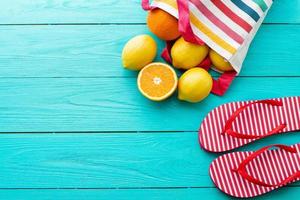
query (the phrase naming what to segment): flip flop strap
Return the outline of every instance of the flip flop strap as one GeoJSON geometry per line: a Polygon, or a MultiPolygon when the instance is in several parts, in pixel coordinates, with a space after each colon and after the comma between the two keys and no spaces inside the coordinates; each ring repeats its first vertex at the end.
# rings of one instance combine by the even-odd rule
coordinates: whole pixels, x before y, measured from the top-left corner
{"type": "Polygon", "coordinates": [[[221,132],[222,135],[227,134],[233,137],[239,138],[242,139],[258,139],[269,136],[275,134],[279,133],[281,131],[287,126],[285,123],[278,126],[274,128],[270,131],[264,134],[254,134],[240,133],[232,130],[232,125],[235,119],[246,109],[255,104],[266,104],[272,106],[283,106],[283,103],[279,101],[273,100],[259,100],[261,101],[257,101],[250,103],[249,103],[241,107],[234,112],[233,113],[227,121],[225,125],[225,127],[222,133],[221,132]]]}
{"type": "Polygon", "coordinates": [[[239,165],[237,169],[235,169],[231,170],[237,173],[242,176],[242,178],[247,180],[248,181],[257,185],[263,186],[266,187],[277,187],[285,185],[300,177],[300,171],[298,171],[292,175],[288,177],[284,180],[276,184],[269,184],[262,181],[256,178],[255,178],[247,173],[246,168],[247,164],[256,158],[263,153],[268,150],[272,147],[276,147],[281,149],[290,153],[297,153],[297,152],[296,148],[284,145],[272,145],[261,148],[260,150],[259,150],[251,154],[242,161],[239,165]]]}

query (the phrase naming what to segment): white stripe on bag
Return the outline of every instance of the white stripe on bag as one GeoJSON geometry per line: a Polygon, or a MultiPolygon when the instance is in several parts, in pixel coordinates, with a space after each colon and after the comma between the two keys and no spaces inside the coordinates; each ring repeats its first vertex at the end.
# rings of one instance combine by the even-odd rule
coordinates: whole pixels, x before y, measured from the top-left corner
{"type": "Polygon", "coordinates": [[[255,26],[257,22],[250,16],[245,12],[238,7],[233,3],[232,4],[231,0],[224,0],[224,2],[227,6],[229,8],[237,15],[239,16],[249,24],[253,27],[255,26]]]}
{"type": "Polygon", "coordinates": [[[228,17],[218,8],[210,1],[202,1],[203,4],[219,19],[225,24],[233,30],[243,38],[245,38],[248,34],[248,32],[241,27],[228,17]]]}
{"type": "Polygon", "coordinates": [[[267,5],[269,9],[273,3],[273,0],[264,0],[264,1],[267,5]]]}
{"type": "Polygon", "coordinates": [[[195,35],[202,39],[209,47],[215,50],[218,54],[223,55],[228,61],[232,55],[231,53],[221,47],[213,41],[202,32],[196,27],[192,24],[191,25],[192,29],[195,35]]]}
{"type": "Polygon", "coordinates": [[[200,21],[207,26],[210,30],[221,38],[232,46],[236,49],[238,49],[240,46],[240,44],[238,43],[229,36],[218,27],[214,24],[202,13],[196,8],[194,4],[190,4],[190,10],[197,18],[200,21]]]}
{"type": "Polygon", "coordinates": [[[257,12],[257,13],[260,17],[264,15],[264,13],[262,9],[261,9],[259,5],[258,5],[254,2],[251,0],[252,1],[246,0],[242,0],[243,2],[255,11],[257,12]]]}

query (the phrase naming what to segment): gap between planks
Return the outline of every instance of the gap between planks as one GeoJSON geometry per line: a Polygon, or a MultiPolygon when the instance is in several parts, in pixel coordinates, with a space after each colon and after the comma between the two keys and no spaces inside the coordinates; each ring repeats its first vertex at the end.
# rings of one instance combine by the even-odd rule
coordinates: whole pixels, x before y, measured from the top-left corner
{"type": "MultiPolygon", "coordinates": [[[[88,188],[82,188],[78,187],[72,188],[65,187],[59,188],[0,188],[0,190],[160,190],[179,189],[217,189],[216,187],[212,186],[193,187],[188,187],[188,186],[186,187],[110,187],[88,188]]],[[[291,188],[299,188],[300,186],[294,185],[288,185],[284,187],[291,188]]]]}
{"type": "MultiPolygon", "coordinates": [[[[44,187],[38,188],[0,188],[0,190],[160,190],[179,189],[218,189],[214,186],[206,186],[196,187],[198,186],[191,187],[187,186],[185,187],[98,187],[87,188],[75,187],[70,187],[50,188],[42,188],[44,187]]],[[[299,188],[300,186],[296,185],[288,185],[284,187],[291,188],[299,188]]]]}
{"type": "MultiPolygon", "coordinates": [[[[102,26],[119,25],[134,25],[132,26],[141,25],[146,25],[146,23],[14,23],[0,23],[0,26],[88,26],[92,25],[97,26],[102,26]]],[[[263,23],[263,25],[300,25],[300,23],[275,23],[265,22],[267,23],[263,23]]]]}
{"type": "Polygon", "coordinates": [[[6,135],[15,134],[54,134],[86,134],[84,133],[91,134],[124,134],[122,133],[131,134],[150,133],[167,133],[171,134],[178,133],[195,133],[199,132],[194,130],[192,131],[188,130],[180,131],[175,131],[169,130],[171,131],[47,131],[29,132],[0,132],[0,135],[3,135],[8,134],[6,135]]]}
{"type": "MultiPolygon", "coordinates": [[[[159,190],[178,189],[207,189],[211,188],[213,189],[217,187],[211,186],[206,186],[196,187],[198,186],[193,187],[185,186],[187,187],[182,186],[184,187],[98,187],[87,188],[77,187],[65,187],[53,188],[55,187],[46,188],[40,187],[42,188],[0,188],[0,190],[78,190],[76,189],[85,190],[125,190],[159,190]]],[[[299,187],[297,186],[288,186],[291,187],[299,187]]]]}
{"type": "MultiPolygon", "coordinates": [[[[14,77],[12,76],[2,77],[0,75],[0,79],[100,79],[105,78],[103,79],[127,78],[136,78],[136,76],[90,76],[84,77],[76,76],[69,77],[71,76],[65,76],[57,77],[59,76],[39,77],[27,77],[29,76],[23,77],[14,77]]],[[[275,76],[259,76],[261,75],[256,76],[238,75],[236,78],[275,78],[300,78],[300,75],[296,75],[294,76],[290,75],[279,76],[281,75],[275,76]]],[[[217,78],[220,76],[218,75],[212,75],[213,78],[217,78]]],[[[218,72],[214,72],[212,73],[216,73],[218,72]]]]}

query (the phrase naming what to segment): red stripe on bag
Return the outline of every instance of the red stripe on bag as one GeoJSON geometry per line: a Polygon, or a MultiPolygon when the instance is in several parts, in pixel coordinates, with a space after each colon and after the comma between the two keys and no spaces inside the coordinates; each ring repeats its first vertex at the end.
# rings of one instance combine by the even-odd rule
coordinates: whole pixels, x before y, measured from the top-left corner
{"type": "Polygon", "coordinates": [[[230,37],[238,43],[241,44],[245,41],[244,40],[239,34],[234,31],[219,19],[200,1],[198,0],[191,0],[192,3],[198,8],[201,13],[209,19],[212,23],[218,27],[223,31],[230,37]]]}
{"type": "Polygon", "coordinates": [[[212,3],[217,7],[227,16],[233,21],[236,23],[249,33],[252,29],[252,26],[249,24],[236,14],[221,1],[219,0],[211,0],[212,3]]]}

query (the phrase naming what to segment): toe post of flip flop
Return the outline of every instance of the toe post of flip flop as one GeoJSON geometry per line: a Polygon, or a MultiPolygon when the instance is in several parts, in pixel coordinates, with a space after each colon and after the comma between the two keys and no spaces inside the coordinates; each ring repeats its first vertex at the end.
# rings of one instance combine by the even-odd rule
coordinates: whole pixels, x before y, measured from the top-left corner
{"type": "Polygon", "coordinates": [[[221,156],[214,160],[210,166],[210,175],[213,182],[221,191],[231,196],[242,198],[253,197],[264,194],[293,182],[300,180],[300,144],[290,146],[282,145],[273,145],[262,148],[257,151],[237,152],[229,153],[221,156]]]}
{"type": "Polygon", "coordinates": [[[288,97],[284,98],[280,98],[267,100],[250,101],[236,102],[224,104],[214,109],[205,117],[200,126],[199,131],[199,142],[201,147],[206,150],[212,152],[225,152],[242,146],[262,138],[277,134],[278,134],[300,130],[300,97],[288,97]]]}

